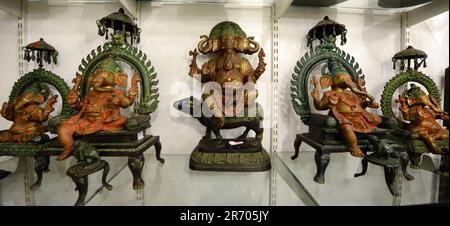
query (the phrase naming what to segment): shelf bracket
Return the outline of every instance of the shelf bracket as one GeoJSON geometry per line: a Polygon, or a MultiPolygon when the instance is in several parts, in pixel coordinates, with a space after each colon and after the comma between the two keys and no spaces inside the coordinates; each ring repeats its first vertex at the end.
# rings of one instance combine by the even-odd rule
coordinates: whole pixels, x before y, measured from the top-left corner
{"type": "Polygon", "coordinates": [[[130,13],[133,18],[137,18],[137,13],[138,9],[136,0],[118,0],[119,3],[130,13]]]}
{"type": "Polygon", "coordinates": [[[408,27],[412,26],[419,23],[431,18],[445,12],[449,10],[449,1],[445,0],[435,0],[427,4],[415,9],[408,12],[408,27]]]}
{"type": "Polygon", "coordinates": [[[293,1],[294,0],[277,0],[274,2],[275,18],[277,20],[281,17],[282,17],[289,7],[293,1]]]}

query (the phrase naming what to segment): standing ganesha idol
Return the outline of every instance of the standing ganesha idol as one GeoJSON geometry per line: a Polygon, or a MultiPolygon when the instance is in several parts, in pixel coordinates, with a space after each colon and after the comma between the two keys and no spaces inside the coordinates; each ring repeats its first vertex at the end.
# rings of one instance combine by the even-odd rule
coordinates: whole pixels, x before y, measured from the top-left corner
{"type": "Polygon", "coordinates": [[[58,138],[64,149],[63,153],[56,159],[63,160],[69,157],[73,153],[74,134],[79,135],[84,135],[91,134],[102,131],[106,131],[110,132],[122,130],[127,122],[127,117],[120,115],[120,108],[127,108],[133,104],[138,93],[138,88],[139,76],[133,75],[131,82],[131,87],[128,92],[127,96],[122,89],[115,88],[117,86],[125,88],[127,85],[127,80],[128,76],[124,73],[120,65],[112,59],[105,59],[99,64],[94,73],[89,77],[88,82],[89,89],[85,97],[81,101],[79,97],[79,91],[81,80],[81,75],[77,75],[73,81],[76,85],[69,91],[68,102],[72,108],[80,109],[78,113],[64,121],[57,129],[58,138]]]}
{"type": "Polygon", "coordinates": [[[199,42],[198,47],[199,51],[204,54],[217,53],[214,57],[207,62],[203,64],[201,69],[197,67],[196,60],[197,53],[196,49],[190,52],[193,58],[190,68],[189,76],[194,76],[200,74],[202,83],[214,82],[219,85],[221,89],[219,93],[207,89],[202,98],[204,103],[212,112],[217,121],[219,127],[224,126],[224,117],[233,117],[239,115],[245,107],[254,104],[259,92],[253,86],[261,75],[264,73],[266,64],[264,62],[265,54],[263,48],[258,53],[259,63],[256,69],[253,69],[249,61],[239,54],[244,53],[250,55],[257,52],[260,48],[259,44],[255,41],[253,37],[247,37],[244,31],[235,23],[229,21],[225,21],[216,25],[210,33],[210,36],[202,35],[203,40],[199,42]]]}
{"type": "Polygon", "coordinates": [[[264,60],[265,54],[253,37],[248,37],[238,24],[228,21],[224,21],[214,26],[209,35],[201,35],[202,40],[198,44],[198,50],[204,54],[210,54],[211,58],[199,68],[196,61],[197,55],[197,49],[189,53],[193,58],[190,67],[189,75],[201,80],[203,91],[202,100],[198,100],[192,96],[178,101],[173,104],[176,109],[191,115],[206,127],[205,134],[191,154],[189,167],[194,170],[221,171],[265,171],[271,168],[269,155],[262,146],[261,142],[263,137],[264,130],[262,126],[263,114],[263,109],[256,101],[258,94],[254,84],[264,72],[266,64],[264,60]],[[231,138],[222,138],[221,129],[233,129],[245,126],[245,130],[240,136],[231,138]],[[243,54],[251,55],[258,52],[259,65],[254,69],[250,63],[243,54]],[[246,137],[251,130],[255,132],[255,137],[246,137]],[[215,140],[211,135],[215,134],[215,140]]]}

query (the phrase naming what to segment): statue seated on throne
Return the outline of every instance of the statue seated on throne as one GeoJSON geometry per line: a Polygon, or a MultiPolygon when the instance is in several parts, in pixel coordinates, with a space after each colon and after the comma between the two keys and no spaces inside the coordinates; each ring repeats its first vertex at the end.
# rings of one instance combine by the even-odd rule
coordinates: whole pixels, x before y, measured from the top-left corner
{"type": "Polygon", "coordinates": [[[364,157],[363,153],[358,145],[357,138],[354,132],[361,133],[370,133],[382,122],[381,117],[370,112],[366,111],[366,107],[374,108],[378,108],[379,104],[375,102],[375,98],[367,93],[365,90],[361,90],[358,85],[354,83],[350,75],[343,69],[342,70],[336,60],[331,59],[327,64],[332,75],[321,75],[320,82],[322,89],[328,89],[331,85],[331,90],[325,91],[321,100],[320,97],[317,80],[313,77],[311,82],[314,86],[312,94],[314,106],[317,110],[329,110],[329,116],[333,117],[337,122],[337,127],[347,145],[352,156],[359,157],[364,157]]]}
{"type": "Polygon", "coordinates": [[[395,54],[392,60],[395,68],[397,62],[400,62],[400,72],[387,82],[384,88],[381,101],[381,107],[384,115],[396,118],[399,124],[397,128],[390,133],[390,138],[407,147],[407,152],[411,163],[411,167],[416,169],[420,167],[421,160],[423,153],[430,153],[442,156],[440,169],[435,171],[439,172],[448,173],[449,137],[448,129],[440,125],[437,120],[442,120],[448,123],[448,113],[442,110],[440,102],[441,97],[439,89],[434,81],[430,77],[419,71],[420,66],[426,67],[427,53],[409,46],[407,48],[395,54]],[[400,92],[396,99],[395,94],[403,85],[407,85],[406,90],[400,92]],[[392,104],[394,98],[397,105],[392,104]],[[397,109],[399,114],[394,114],[397,109]]]}
{"type": "Polygon", "coordinates": [[[384,167],[386,180],[390,193],[397,196],[400,191],[396,186],[397,172],[401,166],[404,176],[409,180],[414,179],[407,171],[408,158],[405,147],[388,139],[388,133],[398,125],[395,119],[377,115],[368,111],[367,108],[377,109],[379,105],[373,96],[368,93],[365,87],[365,78],[358,64],[352,56],[341,50],[336,45],[336,36],[341,35],[343,45],[346,41],[345,37],[346,31],[345,26],[326,17],[309,31],[307,38],[311,50],[297,62],[292,78],[291,95],[294,109],[308,129],[308,133],[298,134],[294,143],[295,153],[291,158],[296,159],[299,155],[299,150],[303,141],[315,149],[315,161],[317,170],[313,180],[320,184],[325,183],[325,172],[330,160],[330,153],[343,152],[348,152],[355,157],[362,157],[363,168],[361,173],[353,174],[357,177],[366,174],[368,162],[384,167]],[[317,110],[322,111],[328,110],[328,115],[313,113],[311,105],[317,110]],[[321,72],[319,82],[314,74],[319,68],[321,72]],[[313,48],[313,43],[315,39],[320,40],[320,45],[313,48]],[[311,93],[309,89],[309,84],[313,85],[311,93]],[[312,98],[312,105],[310,101],[310,94],[312,98]],[[323,95],[319,94],[322,89],[323,95]]]}
{"type": "Polygon", "coordinates": [[[120,114],[120,108],[126,108],[131,106],[137,97],[139,76],[135,74],[131,80],[131,86],[127,94],[119,87],[126,87],[128,77],[117,62],[108,58],[101,62],[93,74],[89,76],[88,81],[89,90],[84,98],[81,101],[78,95],[82,76],[78,74],[73,81],[76,85],[69,91],[68,102],[71,107],[79,110],[78,113],[63,121],[57,128],[58,138],[65,150],[58,156],[57,160],[63,160],[69,157],[73,151],[74,135],[88,135],[103,131],[110,132],[120,131],[124,129],[128,118],[120,114]]]}
{"type": "Polygon", "coordinates": [[[19,96],[8,102],[4,102],[2,106],[1,113],[2,117],[13,122],[10,128],[7,130],[0,132],[0,143],[26,143],[34,141],[40,142],[47,135],[43,134],[48,131],[46,127],[43,123],[47,121],[50,113],[54,111],[53,105],[55,104],[58,96],[56,95],[49,97],[49,91],[47,85],[40,83],[35,83],[29,87],[19,96]],[[45,102],[46,102],[44,109],[39,106],[45,102]]]}

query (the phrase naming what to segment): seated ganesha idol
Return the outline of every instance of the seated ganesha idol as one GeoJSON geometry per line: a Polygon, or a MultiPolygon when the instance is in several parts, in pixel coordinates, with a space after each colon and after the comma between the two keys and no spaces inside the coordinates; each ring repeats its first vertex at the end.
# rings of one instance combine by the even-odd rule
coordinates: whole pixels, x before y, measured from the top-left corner
{"type": "Polygon", "coordinates": [[[242,113],[245,108],[254,104],[258,94],[257,90],[253,86],[265,70],[265,66],[264,59],[265,55],[263,49],[260,50],[258,55],[259,63],[256,69],[253,69],[249,61],[239,54],[244,53],[250,55],[257,52],[260,48],[258,43],[246,35],[236,23],[228,21],[224,21],[216,25],[212,30],[209,37],[205,35],[200,37],[204,39],[198,43],[198,47],[199,51],[204,54],[217,53],[214,57],[207,62],[203,64],[201,69],[197,67],[196,60],[197,52],[195,50],[189,54],[194,56],[190,68],[189,76],[193,76],[200,73],[202,83],[209,83],[202,98],[204,103],[213,114],[219,129],[224,126],[224,117],[236,117],[242,113]]]}
{"type": "Polygon", "coordinates": [[[127,87],[127,80],[128,76],[124,73],[120,65],[112,59],[104,59],[96,69],[93,75],[90,75],[88,79],[88,90],[85,97],[80,101],[78,94],[81,81],[81,75],[77,75],[73,82],[75,83],[74,87],[69,91],[68,101],[71,107],[80,109],[78,113],[64,121],[61,124],[57,129],[58,138],[64,149],[63,153],[56,160],[63,160],[69,157],[73,153],[74,134],[79,135],[84,135],[91,134],[102,131],[106,131],[110,132],[122,130],[127,122],[127,117],[120,115],[120,108],[127,108],[133,104],[138,92],[138,86],[139,78],[137,74],[133,75],[131,82],[131,87],[128,92],[128,97],[123,90],[115,87],[127,87]]]}
{"type": "Polygon", "coordinates": [[[412,134],[417,137],[425,143],[429,151],[434,154],[445,154],[442,150],[436,143],[437,140],[448,140],[449,136],[448,131],[436,122],[436,119],[440,119],[448,121],[448,113],[441,110],[440,105],[432,95],[428,95],[417,86],[415,84],[411,84],[410,89],[406,90],[402,95],[399,95],[400,109],[404,119],[410,121],[409,129],[412,134]]]}
{"type": "Polygon", "coordinates": [[[362,158],[363,154],[357,143],[357,138],[354,132],[363,133],[370,133],[377,125],[381,123],[381,118],[374,114],[370,113],[365,110],[366,107],[374,108],[378,108],[379,104],[375,102],[374,98],[365,91],[365,89],[361,89],[362,85],[356,84],[353,82],[351,76],[345,70],[341,69],[339,64],[334,60],[329,60],[328,68],[332,75],[323,75],[320,80],[322,88],[328,88],[331,84],[331,90],[324,92],[322,100],[320,97],[319,90],[317,86],[318,82],[315,78],[311,81],[314,86],[312,94],[314,105],[317,110],[326,110],[331,109],[328,114],[337,120],[338,124],[338,128],[344,140],[349,147],[351,155],[362,158]]]}
{"type": "Polygon", "coordinates": [[[41,90],[48,91],[39,83],[35,83],[18,97],[13,99],[11,102],[5,102],[2,107],[1,111],[1,115],[8,120],[13,121],[13,123],[9,130],[4,131],[0,133],[0,142],[21,143],[26,143],[31,141],[46,131],[46,127],[41,123],[47,121],[49,114],[54,110],[53,105],[56,103],[57,95],[48,98],[45,108],[41,108],[40,105],[43,104],[46,98],[41,92],[41,90]]]}

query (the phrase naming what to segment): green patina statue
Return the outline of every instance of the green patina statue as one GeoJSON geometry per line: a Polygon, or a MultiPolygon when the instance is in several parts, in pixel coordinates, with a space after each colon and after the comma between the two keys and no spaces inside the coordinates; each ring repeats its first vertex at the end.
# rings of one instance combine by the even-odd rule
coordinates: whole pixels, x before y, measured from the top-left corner
{"type": "MultiPolygon", "coordinates": [[[[448,156],[448,151],[449,147],[448,143],[449,135],[448,130],[441,126],[436,120],[441,119],[448,122],[448,113],[443,111],[440,104],[440,94],[439,89],[433,80],[418,69],[422,66],[426,67],[427,54],[423,51],[414,48],[410,46],[405,49],[396,53],[392,59],[395,67],[395,63],[399,60],[401,71],[385,84],[381,100],[381,107],[384,115],[388,117],[395,117],[400,123],[398,128],[390,134],[391,139],[395,140],[408,148],[408,153],[412,168],[419,168],[422,154],[428,152],[435,154],[448,156]],[[401,93],[395,101],[399,104],[398,109],[402,117],[396,115],[392,104],[395,92],[404,85],[410,83],[409,87],[401,93]],[[422,85],[422,88],[416,84],[422,85]]],[[[444,157],[442,164],[448,164],[448,157],[444,157]]]]}

